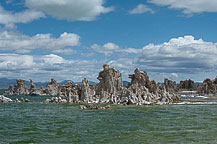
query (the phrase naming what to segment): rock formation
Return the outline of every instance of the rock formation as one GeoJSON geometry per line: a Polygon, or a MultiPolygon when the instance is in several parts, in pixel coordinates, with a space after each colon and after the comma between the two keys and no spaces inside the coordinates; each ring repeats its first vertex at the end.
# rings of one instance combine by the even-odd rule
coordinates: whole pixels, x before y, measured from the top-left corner
{"type": "Polygon", "coordinates": [[[189,79],[189,80],[180,81],[179,85],[178,86],[179,91],[182,90],[192,91],[196,90],[195,82],[194,81],[189,79]]]}
{"type": "Polygon", "coordinates": [[[10,85],[8,89],[9,90],[5,92],[4,95],[17,95],[22,96],[22,95],[39,96],[57,96],[58,92],[58,87],[59,87],[57,83],[54,79],[53,80],[52,78],[50,83],[49,81],[45,89],[42,87],[39,89],[37,89],[32,79],[30,79],[30,86],[29,90],[26,86],[25,81],[26,80],[18,79],[16,80],[17,84],[13,86],[14,85],[10,85]]]}
{"type": "Polygon", "coordinates": [[[213,80],[208,79],[208,78],[204,80],[202,84],[199,86],[197,90],[199,94],[204,95],[216,95],[217,93],[217,77],[213,80]]]}
{"type": "Polygon", "coordinates": [[[175,81],[170,80],[167,78],[165,78],[164,81],[164,85],[165,87],[167,92],[173,92],[177,91],[177,86],[175,81]]]}
{"type": "Polygon", "coordinates": [[[79,99],[83,102],[88,102],[86,103],[91,102],[93,101],[94,94],[95,96],[95,91],[93,86],[89,84],[89,82],[87,78],[85,78],[82,80],[81,93],[81,99],[79,99]]]}
{"type": "Polygon", "coordinates": [[[115,70],[115,68],[110,68],[109,65],[105,64],[104,66],[103,64],[103,71],[100,72],[99,75],[97,79],[100,81],[98,85],[97,84],[96,95],[98,95],[100,97],[100,101],[104,101],[105,99],[109,99],[110,97],[114,97],[119,95],[119,94],[123,88],[122,75],[119,71],[115,70]]]}
{"type": "Polygon", "coordinates": [[[155,84],[157,83],[153,80],[154,81],[150,81],[146,71],[141,71],[137,68],[134,72],[136,74],[129,75],[129,78],[131,78],[131,85],[128,89],[128,103],[137,104],[167,104],[171,103],[176,100],[178,100],[177,96],[171,95],[167,92],[166,92],[165,88],[160,85],[161,84],[155,84]]]}
{"type": "Polygon", "coordinates": [[[13,95],[14,93],[14,89],[13,85],[10,85],[8,89],[8,91],[6,91],[6,94],[9,95],[13,95]]]}
{"type": "Polygon", "coordinates": [[[5,92],[5,95],[28,95],[29,93],[29,92],[26,86],[25,81],[25,80],[20,79],[16,79],[16,85],[12,86],[13,85],[10,85],[8,91],[5,92]]]}
{"type": "MultiPolygon", "coordinates": [[[[83,78],[82,85],[78,84],[73,84],[72,82],[68,82],[65,84],[59,86],[56,81],[52,77],[51,82],[48,82],[46,88],[41,87],[40,89],[37,89],[34,83],[31,78],[30,81],[31,85],[29,91],[25,85],[25,80],[17,80],[17,84],[13,87],[11,85],[7,94],[10,95],[38,95],[57,96],[50,99],[46,99],[45,103],[53,102],[51,103],[98,103],[121,104],[133,104],[137,105],[150,104],[169,104],[175,101],[179,100],[179,98],[175,96],[170,94],[166,91],[165,87],[162,87],[160,83],[156,83],[154,80],[150,81],[148,75],[146,71],[140,71],[139,68],[135,69],[134,74],[128,75],[132,82],[127,87],[123,87],[122,75],[119,71],[114,68],[110,68],[108,64],[103,65],[103,70],[99,73],[98,77],[99,83],[94,86],[89,84],[88,78],[83,78]]],[[[167,80],[166,85],[167,87],[173,86],[171,82],[167,80]]]]}
{"type": "Polygon", "coordinates": [[[60,86],[59,87],[58,97],[61,97],[61,99],[65,99],[68,103],[78,103],[81,96],[81,86],[78,84],[72,84],[72,82],[68,82],[64,85],[60,86]]]}
{"type": "Polygon", "coordinates": [[[41,89],[37,89],[32,79],[30,79],[30,85],[31,83],[29,91],[29,95],[34,96],[40,96],[44,94],[44,91],[41,89]]]}
{"type": "Polygon", "coordinates": [[[14,87],[14,93],[17,95],[28,95],[29,93],[29,92],[26,86],[25,81],[26,80],[19,79],[15,80],[17,81],[17,83],[14,87]]]}
{"type": "Polygon", "coordinates": [[[51,80],[51,82],[48,82],[46,86],[45,91],[46,95],[51,96],[57,96],[58,92],[58,87],[59,87],[56,81],[56,79],[55,81],[53,77],[51,80]]]}

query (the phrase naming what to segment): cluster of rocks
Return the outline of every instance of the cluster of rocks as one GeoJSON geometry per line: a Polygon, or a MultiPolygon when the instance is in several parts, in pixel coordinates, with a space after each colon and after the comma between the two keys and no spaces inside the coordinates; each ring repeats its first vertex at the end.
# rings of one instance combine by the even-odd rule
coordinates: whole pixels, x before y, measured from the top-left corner
{"type": "Polygon", "coordinates": [[[194,95],[214,96],[216,96],[217,94],[217,77],[213,80],[212,80],[208,78],[205,79],[201,85],[200,83],[197,87],[194,81],[189,79],[187,80],[181,81],[179,82],[181,83],[177,84],[173,81],[169,80],[166,78],[164,81],[164,85],[166,89],[167,92],[179,92],[186,91],[195,92],[194,95]]]}
{"type": "Polygon", "coordinates": [[[190,79],[182,81],[181,80],[179,84],[176,84],[176,82],[168,79],[169,78],[165,78],[164,81],[164,85],[166,89],[167,92],[171,92],[172,94],[172,92],[187,91],[196,91],[197,89],[197,88],[194,81],[190,79]]]}
{"type": "MultiPolygon", "coordinates": [[[[46,88],[41,87],[40,89],[37,89],[34,83],[30,78],[31,87],[27,89],[25,84],[25,80],[17,79],[17,84],[14,86],[10,86],[8,91],[4,94],[9,95],[39,95],[56,96],[55,98],[49,99],[44,102],[49,103],[97,103],[120,104],[134,104],[138,105],[151,104],[169,104],[180,100],[178,97],[172,94],[169,94],[166,88],[159,83],[157,83],[154,80],[150,81],[149,77],[146,71],[140,71],[140,68],[135,69],[134,74],[129,75],[130,80],[131,78],[131,83],[126,87],[123,86],[122,76],[121,72],[114,68],[110,68],[108,64],[103,65],[103,70],[99,73],[98,77],[99,83],[95,85],[90,85],[88,79],[84,78],[81,85],[79,84],[73,84],[72,82],[68,82],[63,85],[58,85],[56,81],[53,79],[47,84],[46,88]]],[[[171,86],[170,81],[168,81],[166,85],[171,86]]]]}
{"type": "Polygon", "coordinates": [[[198,90],[197,90],[200,95],[209,95],[214,96],[212,95],[217,95],[217,77],[213,80],[208,79],[208,78],[204,80],[202,84],[198,86],[198,90]]]}
{"type": "Polygon", "coordinates": [[[30,85],[31,83],[29,90],[26,85],[25,80],[20,79],[16,79],[16,84],[14,86],[12,85],[9,86],[8,91],[5,92],[4,95],[22,96],[28,95],[33,96],[55,96],[59,93],[58,92],[59,87],[56,81],[52,78],[50,83],[49,81],[48,84],[47,83],[46,88],[40,87],[40,89],[37,89],[32,79],[30,79],[30,85]]]}
{"type": "Polygon", "coordinates": [[[29,91],[27,87],[26,88],[25,80],[20,79],[16,79],[16,85],[12,86],[14,85],[10,85],[8,91],[5,92],[5,95],[28,95],[29,93],[29,91]]]}
{"type": "Polygon", "coordinates": [[[164,81],[164,85],[167,92],[173,92],[178,91],[178,88],[176,82],[168,79],[169,78],[165,78],[164,81]]]}
{"type": "Polygon", "coordinates": [[[93,109],[111,109],[111,106],[109,105],[105,106],[101,106],[99,105],[95,106],[90,104],[86,105],[80,105],[80,109],[90,110],[93,109]]]}
{"type": "Polygon", "coordinates": [[[195,82],[193,80],[187,79],[189,80],[180,81],[179,86],[178,84],[178,89],[179,91],[182,90],[194,91],[198,88],[195,86],[195,82]]]}
{"type": "Polygon", "coordinates": [[[110,68],[108,64],[103,65],[103,70],[99,74],[98,79],[100,82],[94,86],[89,84],[89,82],[86,78],[82,81],[82,85],[77,84],[73,84],[69,82],[64,85],[59,86],[57,97],[44,101],[47,103],[51,102],[52,103],[97,103],[118,104],[122,104],[126,105],[131,104],[137,105],[154,104],[168,104],[179,101],[179,98],[176,96],[168,93],[165,88],[160,83],[156,83],[156,81],[150,81],[147,72],[138,70],[140,69],[136,68],[134,72],[136,72],[128,77],[131,78],[131,84],[127,87],[123,87],[122,75],[119,71],[114,68],[110,68]]]}

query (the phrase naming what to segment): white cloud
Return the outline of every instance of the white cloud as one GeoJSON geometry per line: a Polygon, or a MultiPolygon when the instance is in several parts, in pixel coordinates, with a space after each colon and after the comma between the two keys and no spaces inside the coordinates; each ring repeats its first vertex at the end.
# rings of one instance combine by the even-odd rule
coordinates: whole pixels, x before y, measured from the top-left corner
{"type": "Polygon", "coordinates": [[[108,43],[107,43],[102,46],[95,44],[94,43],[91,47],[91,49],[99,53],[102,53],[106,55],[106,56],[110,55],[114,53],[118,53],[118,56],[121,52],[121,55],[119,56],[128,54],[132,53],[136,54],[140,51],[138,49],[132,48],[120,48],[120,46],[116,44],[110,42],[108,43]]]}
{"type": "Polygon", "coordinates": [[[26,0],[25,3],[28,8],[32,9],[36,9],[44,12],[56,18],[61,19],[66,19],[70,21],[91,21],[97,19],[95,18],[101,14],[106,13],[107,13],[113,10],[113,8],[111,7],[105,7],[103,6],[104,2],[104,0],[36,0],[26,0]]]}
{"type": "Polygon", "coordinates": [[[81,43],[79,41],[80,37],[76,34],[63,32],[65,33],[61,34],[59,38],[53,38],[52,39],[51,34],[38,34],[31,37],[29,36],[18,33],[13,32],[3,31],[4,32],[0,32],[0,50],[3,51],[8,51],[10,50],[15,51],[18,53],[27,53],[31,51],[31,50],[38,49],[57,50],[56,53],[58,53],[58,49],[59,51],[59,53],[64,53],[64,50],[59,50],[60,49],[66,47],[70,47],[77,46],[81,43]]]}
{"type": "Polygon", "coordinates": [[[91,48],[92,49],[96,51],[96,52],[103,53],[106,55],[111,55],[115,50],[119,50],[121,48],[119,46],[113,43],[109,43],[111,42],[107,43],[102,46],[95,44],[92,45],[91,48]]]}
{"type": "Polygon", "coordinates": [[[193,36],[183,36],[185,37],[174,38],[169,41],[162,44],[154,45],[155,44],[150,44],[144,47],[143,47],[142,51],[137,57],[135,60],[135,64],[138,64],[138,66],[150,71],[158,72],[175,73],[196,73],[208,71],[216,71],[217,65],[217,44],[215,43],[210,42],[206,42],[201,39],[197,40],[195,40],[193,36]]]}
{"type": "Polygon", "coordinates": [[[176,73],[171,73],[171,76],[177,78],[180,76],[176,73]]]}
{"type": "Polygon", "coordinates": [[[158,5],[165,6],[167,6],[172,9],[178,9],[183,10],[183,13],[186,14],[191,15],[191,14],[207,12],[217,12],[217,1],[215,0],[149,0],[148,2],[158,5]]]}
{"type": "Polygon", "coordinates": [[[57,53],[65,55],[70,55],[75,54],[78,52],[76,50],[70,49],[59,49],[51,51],[54,53],[57,53]]]}
{"type": "Polygon", "coordinates": [[[17,70],[30,68],[34,65],[33,58],[32,56],[28,55],[24,55],[20,56],[22,55],[12,54],[0,54],[0,69],[3,70],[17,70]]]}
{"type": "Polygon", "coordinates": [[[58,64],[64,63],[68,62],[64,60],[65,59],[61,57],[53,54],[49,54],[51,55],[46,55],[42,57],[43,62],[49,64],[58,64]]]}
{"type": "Polygon", "coordinates": [[[0,24],[2,24],[6,26],[6,27],[13,28],[14,26],[14,24],[19,23],[28,23],[34,20],[42,18],[45,18],[45,16],[43,12],[41,12],[34,10],[27,10],[20,12],[15,13],[8,11],[4,10],[4,9],[0,4],[0,24]]]}
{"type": "Polygon", "coordinates": [[[66,80],[70,79],[74,81],[80,81],[85,77],[93,81],[97,81],[97,77],[99,72],[102,68],[102,65],[106,63],[104,60],[98,61],[100,60],[79,60],[81,59],[73,60],[67,60],[60,56],[54,54],[44,55],[29,55],[9,54],[0,54],[0,76],[12,78],[18,78],[27,79],[27,80],[31,78],[36,81],[48,81],[53,77],[58,80],[66,80]]]}
{"type": "Polygon", "coordinates": [[[143,4],[139,4],[137,7],[129,11],[130,14],[140,14],[144,13],[149,12],[153,14],[154,12],[152,9],[147,6],[143,4]]]}

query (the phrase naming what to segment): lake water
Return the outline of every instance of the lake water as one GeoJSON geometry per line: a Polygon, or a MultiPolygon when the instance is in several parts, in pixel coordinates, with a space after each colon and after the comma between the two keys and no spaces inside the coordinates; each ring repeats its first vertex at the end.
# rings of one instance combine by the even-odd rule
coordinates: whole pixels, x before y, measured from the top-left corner
{"type": "MultiPolygon", "coordinates": [[[[112,109],[102,110],[80,110],[78,105],[48,104],[41,103],[47,98],[45,97],[26,97],[32,101],[31,103],[0,103],[0,143],[22,144],[29,143],[44,143],[48,144],[61,143],[79,143],[83,144],[88,143],[115,143],[119,144],[132,143],[151,143],[155,144],[176,143],[194,143],[198,144],[217,143],[217,105],[175,105],[153,106],[112,106],[112,109]]],[[[14,99],[16,97],[9,97],[14,99]]]]}

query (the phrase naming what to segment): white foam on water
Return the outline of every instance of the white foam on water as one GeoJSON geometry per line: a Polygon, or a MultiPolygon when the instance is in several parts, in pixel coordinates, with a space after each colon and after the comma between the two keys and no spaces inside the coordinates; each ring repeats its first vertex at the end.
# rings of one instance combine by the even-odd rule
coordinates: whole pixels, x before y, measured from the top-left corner
{"type": "Polygon", "coordinates": [[[205,96],[200,96],[190,95],[181,95],[179,96],[184,97],[197,98],[209,98],[205,96]]]}
{"type": "Polygon", "coordinates": [[[179,103],[175,103],[173,104],[182,105],[188,104],[191,105],[216,105],[217,103],[217,102],[181,102],[179,103]]]}

